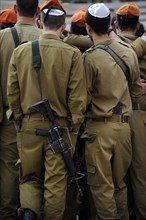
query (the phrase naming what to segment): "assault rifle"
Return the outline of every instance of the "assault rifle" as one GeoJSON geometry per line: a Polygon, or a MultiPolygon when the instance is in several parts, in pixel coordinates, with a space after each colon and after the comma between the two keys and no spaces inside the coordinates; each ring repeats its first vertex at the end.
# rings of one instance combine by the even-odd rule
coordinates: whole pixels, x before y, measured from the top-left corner
{"type": "Polygon", "coordinates": [[[49,141],[50,146],[53,153],[59,152],[61,153],[66,166],[69,174],[71,177],[70,183],[73,183],[71,182],[75,181],[78,188],[79,192],[81,195],[83,194],[78,182],[78,179],[84,177],[84,174],[80,173],[77,172],[75,168],[74,164],[67,141],[64,140],[63,135],[65,133],[67,134],[69,142],[71,143],[71,141],[69,133],[68,128],[64,128],[60,126],[57,124],[52,110],[48,100],[46,99],[44,99],[32,105],[33,109],[34,108],[38,111],[47,119],[52,123],[52,126],[47,130],[36,128],[36,135],[39,136],[47,137],[49,141]]]}

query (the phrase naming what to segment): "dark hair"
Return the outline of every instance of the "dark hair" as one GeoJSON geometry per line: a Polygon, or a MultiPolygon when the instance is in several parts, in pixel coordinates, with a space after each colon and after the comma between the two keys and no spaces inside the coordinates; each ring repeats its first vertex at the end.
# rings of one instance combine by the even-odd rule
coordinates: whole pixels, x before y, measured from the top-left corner
{"type": "Polygon", "coordinates": [[[93,16],[87,11],[85,18],[85,22],[89,25],[90,25],[93,30],[96,34],[103,35],[101,34],[106,34],[108,30],[110,22],[110,13],[107,17],[103,18],[98,18],[93,16]]]}
{"type": "Polygon", "coordinates": [[[34,17],[35,14],[37,10],[38,6],[38,0],[16,0],[17,8],[18,12],[20,16],[30,17],[34,17]]]}
{"type": "Polygon", "coordinates": [[[130,16],[125,16],[117,15],[117,22],[121,30],[122,31],[129,30],[129,29],[133,31],[135,30],[137,25],[139,21],[139,16],[129,17],[130,16]]]}
{"type": "Polygon", "coordinates": [[[50,8],[49,8],[47,13],[45,14],[42,10],[41,14],[41,18],[43,22],[45,27],[50,29],[51,30],[56,30],[60,28],[65,22],[66,15],[65,11],[59,8],[52,7],[50,8]],[[49,15],[49,11],[52,9],[57,9],[62,11],[65,13],[62,15],[57,16],[51,15],[49,15]]]}
{"type": "Polygon", "coordinates": [[[78,25],[77,23],[71,22],[71,33],[78,35],[88,35],[87,32],[86,27],[84,26],[78,25]]]}
{"type": "Polygon", "coordinates": [[[140,25],[135,34],[136,36],[140,37],[144,34],[145,30],[144,26],[141,22],[140,25]]]}

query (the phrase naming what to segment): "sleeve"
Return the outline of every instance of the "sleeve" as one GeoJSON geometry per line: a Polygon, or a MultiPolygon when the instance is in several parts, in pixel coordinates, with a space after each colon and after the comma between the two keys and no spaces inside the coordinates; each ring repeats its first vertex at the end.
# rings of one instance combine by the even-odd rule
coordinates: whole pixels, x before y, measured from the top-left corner
{"type": "Polygon", "coordinates": [[[92,94],[95,80],[96,77],[94,73],[95,73],[93,65],[92,66],[89,58],[87,54],[86,56],[86,51],[83,55],[83,60],[85,71],[86,80],[87,86],[87,108],[90,104],[92,99],[92,94]]]}
{"type": "Polygon", "coordinates": [[[131,76],[132,80],[132,84],[130,88],[129,89],[131,97],[133,103],[144,104],[146,104],[146,102],[145,98],[142,94],[142,88],[140,80],[140,71],[138,62],[137,58],[135,54],[133,54],[133,65],[131,65],[131,67],[130,72],[132,73],[131,76]]]}
{"type": "Polygon", "coordinates": [[[134,50],[136,53],[138,58],[139,58],[146,54],[146,31],[143,36],[138,38],[134,41],[133,41],[131,45],[134,50]]]}
{"type": "Polygon", "coordinates": [[[84,120],[84,115],[86,108],[87,96],[86,83],[84,70],[82,58],[80,51],[77,49],[75,49],[75,51],[73,55],[72,65],[69,82],[68,83],[68,103],[69,109],[71,116],[71,130],[75,131],[79,131],[78,130],[81,124],[84,120]]]}
{"type": "Polygon", "coordinates": [[[15,49],[14,51],[11,58],[9,65],[8,72],[7,90],[7,92],[9,105],[10,109],[9,108],[8,116],[10,120],[16,120],[16,121],[20,119],[22,115],[22,111],[20,101],[20,91],[17,72],[16,58],[15,53],[15,49]]]}

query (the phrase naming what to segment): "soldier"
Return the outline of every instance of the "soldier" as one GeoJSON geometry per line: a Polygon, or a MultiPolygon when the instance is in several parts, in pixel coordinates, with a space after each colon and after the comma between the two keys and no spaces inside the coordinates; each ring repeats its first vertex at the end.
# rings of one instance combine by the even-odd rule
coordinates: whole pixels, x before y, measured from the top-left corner
{"type": "Polygon", "coordinates": [[[94,45],[84,53],[84,63],[87,83],[88,97],[88,105],[86,115],[86,119],[87,119],[85,131],[82,137],[85,138],[85,154],[87,170],[87,180],[92,194],[96,209],[97,219],[116,220],[114,219],[125,220],[129,220],[127,204],[127,188],[124,179],[131,162],[132,154],[130,126],[129,125],[129,117],[131,116],[132,108],[131,98],[136,101],[141,98],[142,89],[140,84],[139,69],[136,55],[128,48],[110,39],[107,33],[110,22],[110,10],[102,3],[98,3],[90,6],[85,17],[87,31],[90,37],[93,41],[94,45]],[[131,85],[129,94],[128,82],[131,85]],[[128,74],[124,69],[128,67],[128,74]],[[119,59],[122,63],[120,65],[119,59]]]}
{"type": "MultiPolygon", "coordinates": [[[[19,191],[18,168],[19,156],[17,148],[16,139],[16,130],[13,122],[8,121],[6,113],[9,108],[7,97],[7,81],[8,67],[11,56],[15,46],[10,27],[0,31],[0,171],[1,169],[0,176],[0,182],[1,180],[0,189],[0,220],[17,220],[17,209],[19,206],[19,191]]],[[[19,37],[19,41],[18,44],[26,41],[33,40],[38,38],[41,32],[35,25],[35,17],[38,11],[38,1],[34,0],[17,0],[14,8],[17,13],[17,22],[15,26],[19,37]]]]}
{"type": "Polygon", "coordinates": [[[32,64],[32,42],[29,42],[16,48],[13,53],[10,63],[8,77],[8,98],[12,114],[10,118],[21,125],[17,134],[19,151],[21,160],[20,169],[20,198],[21,208],[24,209],[22,216],[22,220],[35,220],[40,218],[40,212],[43,207],[43,219],[48,220],[52,219],[57,220],[62,220],[64,211],[67,186],[67,169],[60,152],[54,153],[51,149],[47,138],[35,135],[35,128],[47,129],[51,126],[51,122],[43,118],[41,114],[32,108],[32,104],[43,98],[48,99],[55,116],[57,123],[62,126],[69,128],[73,144],[72,154],[74,151],[76,139],[80,125],[84,119],[84,113],[86,106],[86,88],[82,58],[79,50],[63,42],[60,37],[65,28],[65,14],[64,10],[53,7],[42,9],[41,16],[41,20],[43,28],[43,33],[38,40],[41,59],[41,66],[37,74],[32,64]]]}
{"type": "MultiPolygon", "coordinates": [[[[132,133],[132,152],[133,150],[132,159],[132,163],[129,170],[129,174],[128,185],[131,185],[132,189],[132,195],[129,190],[129,200],[131,200],[131,196],[133,197],[132,203],[132,207],[130,207],[131,219],[135,216],[137,220],[146,219],[146,201],[145,203],[146,195],[146,162],[145,164],[146,158],[146,102],[139,104],[133,102],[133,110],[130,122],[132,133]]],[[[117,22],[118,34],[121,39],[126,42],[131,44],[138,37],[134,35],[139,27],[139,17],[141,13],[137,5],[133,3],[127,3],[122,6],[116,11],[117,17],[117,22]]],[[[146,55],[138,59],[139,63],[141,81],[144,87],[146,84],[146,55]]],[[[146,101],[146,94],[142,94],[145,96],[146,101]]],[[[145,91],[142,92],[145,93],[145,91]]]]}
{"type": "Polygon", "coordinates": [[[0,13],[0,30],[1,30],[8,27],[13,27],[17,21],[17,15],[14,9],[15,8],[9,8],[2,10],[0,13]]]}

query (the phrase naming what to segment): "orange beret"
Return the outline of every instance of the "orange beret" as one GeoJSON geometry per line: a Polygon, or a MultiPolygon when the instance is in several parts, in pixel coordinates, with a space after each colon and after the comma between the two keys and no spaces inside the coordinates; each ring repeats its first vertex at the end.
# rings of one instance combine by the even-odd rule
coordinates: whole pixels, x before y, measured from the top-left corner
{"type": "Polygon", "coordinates": [[[14,9],[15,8],[9,8],[2,10],[0,13],[0,23],[14,23],[14,25],[17,21],[17,15],[14,9]]]}
{"type": "Polygon", "coordinates": [[[126,16],[126,15],[129,16],[140,16],[141,14],[141,13],[137,5],[133,3],[128,3],[124,5],[119,8],[116,12],[117,15],[126,16]]]}
{"type": "Polygon", "coordinates": [[[40,9],[41,11],[46,8],[52,7],[56,7],[61,9],[65,11],[65,10],[59,0],[46,0],[40,7],[40,9]]]}
{"type": "Polygon", "coordinates": [[[81,25],[85,26],[85,19],[86,9],[85,8],[81,8],[77,10],[71,18],[71,22],[73,23],[77,23],[81,25]]]}

